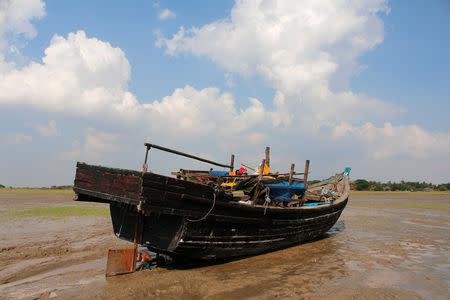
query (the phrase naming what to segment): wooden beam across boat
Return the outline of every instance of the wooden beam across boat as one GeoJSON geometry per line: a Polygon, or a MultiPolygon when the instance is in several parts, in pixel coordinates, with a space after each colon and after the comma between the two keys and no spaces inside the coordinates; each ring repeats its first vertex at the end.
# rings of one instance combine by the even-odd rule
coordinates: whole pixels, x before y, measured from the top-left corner
{"type": "Polygon", "coordinates": [[[197,160],[214,165],[222,167],[227,168],[233,169],[234,159],[234,155],[232,155],[230,165],[223,164],[209,160],[203,158],[175,150],[164,147],[158,145],[147,143],[143,144],[147,147],[147,150],[150,150],[151,148],[155,148],[163,151],[175,154],[193,159],[197,160]]]}

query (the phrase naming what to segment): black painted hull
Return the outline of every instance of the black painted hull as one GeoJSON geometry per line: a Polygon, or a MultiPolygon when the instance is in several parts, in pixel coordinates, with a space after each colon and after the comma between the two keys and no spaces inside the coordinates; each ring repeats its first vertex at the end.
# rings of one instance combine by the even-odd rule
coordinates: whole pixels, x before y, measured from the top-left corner
{"type": "MultiPolygon", "coordinates": [[[[100,191],[83,184],[83,180],[88,181],[92,179],[82,177],[83,172],[94,172],[93,179],[103,172],[120,175],[126,174],[120,170],[84,165],[79,165],[77,171],[78,185],[76,178],[74,189],[78,196],[78,200],[110,203],[111,215],[114,231],[118,237],[133,242],[137,217],[137,206],[140,200],[143,214],[140,223],[142,233],[138,242],[156,252],[169,254],[175,258],[188,259],[226,259],[254,255],[287,247],[317,238],[329,230],[337,221],[348,201],[348,193],[332,204],[313,207],[290,208],[250,206],[236,202],[227,194],[217,194],[215,201],[212,187],[149,173],[127,171],[126,176],[135,176],[139,178],[141,195],[137,200],[115,191],[120,185],[117,178],[108,190],[100,191]]],[[[136,182],[133,178],[126,177],[122,182],[136,182]]]]}
{"type": "MultiPolygon", "coordinates": [[[[214,214],[208,219],[198,222],[188,222],[185,217],[165,214],[151,213],[144,218],[143,227],[143,234],[141,244],[145,245],[152,251],[169,254],[176,257],[196,259],[229,258],[253,255],[286,247],[314,239],[324,234],[336,223],[346,203],[345,201],[339,209],[329,209],[325,212],[311,215],[306,218],[302,217],[286,219],[269,217],[262,217],[251,222],[247,220],[236,221],[233,217],[221,216],[217,219],[214,214]]],[[[119,237],[132,242],[134,235],[134,228],[136,220],[136,213],[132,211],[111,204],[111,215],[114,231],[119,237]]]]}

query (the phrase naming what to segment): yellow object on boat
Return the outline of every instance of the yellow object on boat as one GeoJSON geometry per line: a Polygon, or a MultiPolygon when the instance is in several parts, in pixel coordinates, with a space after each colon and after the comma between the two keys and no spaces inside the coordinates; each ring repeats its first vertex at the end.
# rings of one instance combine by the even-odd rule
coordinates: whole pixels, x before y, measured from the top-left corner
{"type": "Polygon", "coordinates": [[[232,187],[236,185],[236,183],[232,182],[228,183],[222,183],[221,186],[226,187],[232,187]]]}
{"type": "Polygon", "coordinates": [[[229,172],[229,175],[234,176],[237,174],[234,172],[229,172]]]}
{"type": "MultiPolygon", "coordinates": [[[[266,175],[270,173],[270,170],[269,165],[268,167],[266,163],[263,170],[263,174],[266,175]]],[[[258,168],[257,174],[261,173],[260,172],[260,168],[258,168]]]]}

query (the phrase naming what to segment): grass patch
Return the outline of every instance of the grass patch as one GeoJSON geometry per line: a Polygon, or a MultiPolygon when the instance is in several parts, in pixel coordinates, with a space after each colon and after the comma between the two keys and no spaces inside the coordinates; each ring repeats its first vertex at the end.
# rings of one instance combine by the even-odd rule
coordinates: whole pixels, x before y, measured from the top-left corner
{"type": "Polygon", "coordinates": [[[4,210],[0,211],[0,216],[7,216],[11,218],[34,217],[43,217],[60,218],[72,216],[109,216],[110,212],[108,207],[95,207],[73,206],[63,206],[59,207],[40,207],[28,209],[18,210],[14,209],[8,210],[4,210]]]}
{"type": "Polygon", "coordinates": [[[450,210],[450,206],[448,205],[437,204],[419,203],[392,203],[392,206],[402,208],[413,208],[432,209],[437,209],[450,210]]]}
{"type": "Polygon", "coordinates": [[[351,205],[354,206],[370,207],[391,208],[407,208],[428,209],[449,210],[450,210],[450,205],[437,204],[425,203],[410,203],[388,202],[379,203],[367,202],[352,202],[351,205]]]}
{"type": "Polygon", "coordinates": [[[72,189],[73,188],[61,189],[39,188],[0,188],[0,194],[18,194],[39,195],[73,195],[74,193],[72,189]]]}
{"type": "Polygon", "coordinates": [[[359,191],[353,190],[349,192],[352,195],[364,195],[375,194],[380,195],[384,194],[389,195],[400,195],[404,194],[417,195],[433,195],[431,196],[438,195],[450,195],[450,191],[433,191],[429,192],[417,191],[413,192],[407,191],[359,191]]]}

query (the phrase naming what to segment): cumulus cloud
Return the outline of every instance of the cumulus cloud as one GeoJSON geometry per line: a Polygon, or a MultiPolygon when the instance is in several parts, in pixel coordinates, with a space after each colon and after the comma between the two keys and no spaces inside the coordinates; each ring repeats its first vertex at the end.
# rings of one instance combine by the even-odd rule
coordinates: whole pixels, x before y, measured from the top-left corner
{"type": "Polygon", "coordinates": [[[5,33],[10,32],[17,35],[20,34],[24,34],[26,38],[34,38],[37,33],[34,27],[31,23],[31,20],[35,18],[42,18],[45,14],[45,3],[40,0],[18,1],[20,0],[2,0],[0,3],[0,50],[6,46],[5,33]]]}
{"type": "Polygon", "coordinates": [[[47,137],[56,136],[60,135],[60,133],[57,128],[56,123],[54,120],[50,120],[48,124],[49,125],[41,124],[36,125],[36,129],[42,136],[47,137]]]}
{"type": "Polygon", "coordinates": [[[167,38],[159,34],[156,42],[157,46],[165,48],[167,54],[175,56],[182,53],[191,53],[197,56],[207,57],[227,70],[227,75],[234,71],[244,77],[257,75],[263,77],[269,85],[278,90],[273,103],[274,110],[266,113],[274,127],[281,126],[295,133],[299,127],[318,134],[322,128],[334,133],[335,140],[349,132],[360,137],[354,141],[368,145],[376,144],[381,145],[390,139],[397,141],[383,150],[378,150],[373,154],[378,158],[399,154],[421,156],[431,153],[424,145],[422,138],[433,144],[432,148],[439,148],[439,153],[444,153],[447,148],[448,134],[444,133],[437,134],[439,138],[414,125],[405,126],[375,127],[373,123],[383,123],[406,110],[379,99],[372,99],[363,94],[358,94],[349,90],[349,82],[352,75],[360,71],[361,67],[357,65],[357,58],[363,53],[372,49],[384,40],[384,25],[378,14],[389,13],[386,0],[349,1],[316,1],[312,0],[298,1],[245,0],[236,2],[229,17],[198,27],[186,28],[182,26],[172,37],[167,38]]]}
{"type": "Polygon", "coordinates": [[[138,103],[135,97],[127,91],[127,84],[130,77],[130,65],[121,49],[113,47],[108,43],[100,41],[94,38],[87,38],[83,30],[76,33],[70,33],[67,38],[56,35],[52,38],[50,45],[45,51],[45,55],[42,59],[43,63],[32,62],[27,66],[21,69],[14,69],[0,75],[0,104],[28,104],[40,109],[57,112],[66,111],[81,115],[88,115],[102,111],[106,108],[118,111],[124,111],[138,103]]]}
{"type": "Polygon", "coordinates": [[[167,9],[163,9],[159,12],[158,17],[159,20],[164,20],[177,17],[176,16],[176,14],[170,10],[166,8],[167,9]]]}
{"type": "Polygon", "coordinates": [[[235,101],[233,95],[226,93],[220,93],[219,89],[214,87],[198,90],[188,85],[183,88],[176,89],[173,94],[165,97],[160,101],[155,101],[149,104],[143,104],[145,116],[152,120],[151,125],[155,131],[162,129],[180,138],[191,137],[209,137],[210,139],[219,138],[228,138],[233,135],[249,132],[259,125],[263,123],[268,112],[264,108],[261,102],[254,98],[249,98],[249,104],[245,109],[237,110],[235,105],[235,101]]]}
{"type": "MultiPolygon", "coordinates": [[[[170,39],[159,35],[155,45],[166,48],[166,53],[173,55],[188,52],[198,56],[206,56],[231,72],[237,72],[243,76],[260,75],[272,86],[282,92],[284,101],[276,104],[280,110],[308,116],[303,123],[312,126],[328,126],[350,118],[385,117],[401,111],[402,109],[378,99],[371,99],[361,94],[355,94],[347,89],[348,82],[356,67],[356,59],[364,52],[371,49],[384,39],[383,23],[377,14],[389,11],[384,0],[352,1],[278,1],[237,1],[232,9],[230,17],[199,27],[186,28],[182,27],[170,39]]],[[[272,122],[276,125],[280,123],[279,115],[274,114],[272,122]]]]}
{"type": "Polygon", "coordinates": [[[5,71],[13,69],[16,65],[24,62],[25,60],[20,51],[20,46],[17,45],[17,42],[33,38],[36,36],[37,32],[31,22],[34,19],[41,19],[45,14],[45,4],[40,0],[21,1],[19,0],[2,0],[0,3],[0,74],[5,71]]]}
{"type": "Polygon", "coordinates": [[[116,143],[120,140],[120,135],[107,132],[92,127],[88,127],[84,129],[83,139],[83,143],[81,143],[77,140],[73,140],[70,150],[61,153],[58,158],[64,160],[88,159],[92,159],[100,157],[108,153],[116,152],[120,151],[120,146],[116,143]]]}
{"type": "Polygon", "coordinates": [[[84,147],[86,151],[109,152],[115,151],[117,146],[114,143],[118,140],[118,135],[105,132],[97,130],[89,126],[86,131],[86,142],[84,147]]]}
{"type": "Polygon", "coordinates": [[[156,45],[165,45],[167,53],[173,55],[184,52],[207,56],[225,68],[243,74],[261,74],[275,87],[287,91],[298,92],[318,84],[327,84],[333,75],[340,71],[344,67],[353,67],[355,59],[365,51],[372,48],[383,40],[383,23],[376,13],[387,11],[386,0],[352,1],[296,1],[261,1],[237,1],[232,10],[230,17],[199,27],[193,27],[187,30],[183,27],[171,38],[160,37],[156,45]]]}
{"type": "MultiPolygon", "coordinates": [[[[386,122],[402,109],[384,101],[350,91],[346,84],[357,67],[356,58],[383,41],[383,23],[377,14],[388,11],[385,1],[368,0],[363,2],[319,1],[237,1],[229,17],[198,28],[181,29],[170,38],[159,37],[157,42],[170,56],[187,52],[208,57],[226,69],[225,79],[234,82],[234,76],[262,76],[269,85],[277,90],[271,105],[251,97],[245,105],[236,105],[234,96],[215,87],[198,88],[188,85],[182,88],[176,88],[172,94],[149,103],[142,103],[128,90],[131,68],[124,52],[119,48],[99,39],[87,36],[83,30],[64,36],[54,35],[41,62],[32,62],[22,68],[0,66],[0,106],[22,105],[46,112],[55,112],[108,122],[111,128],[120,128],[124,123],[135,132],[180,141],[200,139],[229,148],[243,149],[248,145],[253,146],[285,136],[285,140],[292,138],[319,136],[326,141],[341,141],[349,138],[351,142],[366,145],[373,157],[380,159],[397,155],[406,155],[414,157],[429,157],[434,154],[447,155],[449,134],[444,133],[432,134],[414,125],[394,126],[386,122]],[[384,143],[389,143],[388,147],[380,147],[384,143]],[[384,124],[383,128],[372,124],[384,124]]],[[[84,134],[84,142],[75,145],[61,158],[73,158],[98,153],[117,151],[117,142],[122,136],[89,127],[84,134]]],[[[50,122],[40,133],[58,132],[50,122]]],[[[26,16],[28,21],[40,15],[40,9],[26,16]]],[[[24,136],[16,141],[32,141],[24,136]]]]}
{"type": "MultiPolygon", "coordinates": [[[[267,112],[259,100],[250,98],[248,107],[239,111],[236,109],[233,94],[221,93],[218,88],[212,87],[198,90],[189,85],[174,90],[173,94],[146,104],[139,103],[135,95],[128,91],[128,82],[130,78],[130,65],[122,50],[98,39],[87,37],[84,31],[69,33],[67,38],[57,35],[53,37],[41,63],[33,62],[21,69],[13,69],[0,75],[0,105],[23,105],[30,106],[43,111],[56,112],[96,119],[100,113],[107,120],[117,120],[134,124],[144,124],[145,128],[155,131],[163,130],[177,137],[204,137],[214,133],[223,137],[249,130],[263,120],[267,112]]],[[[50,123],[48,127],[38,126],[37,130],[45,136],[57,132],[55,123],[50,123]]],[[[95,139],[91,138],[94,146],[95,139]]]]}
{"type": "Polygon", "coordinates": [[[430,133],[415,125],[405,125],[393,126],[390,122],[386,122],[383,127],[375,127],[372,123],[368,122],[362,126],[352,126],[344,121],[335,128],[334,137],[348,137],[363,141],[366,146],[370,151],[371,157],[375,159],[384,159],[403,155],[407,154],[411,157],[419,159],[430,157],[450,157],[450,135],[443,133],[430,133]]]}

